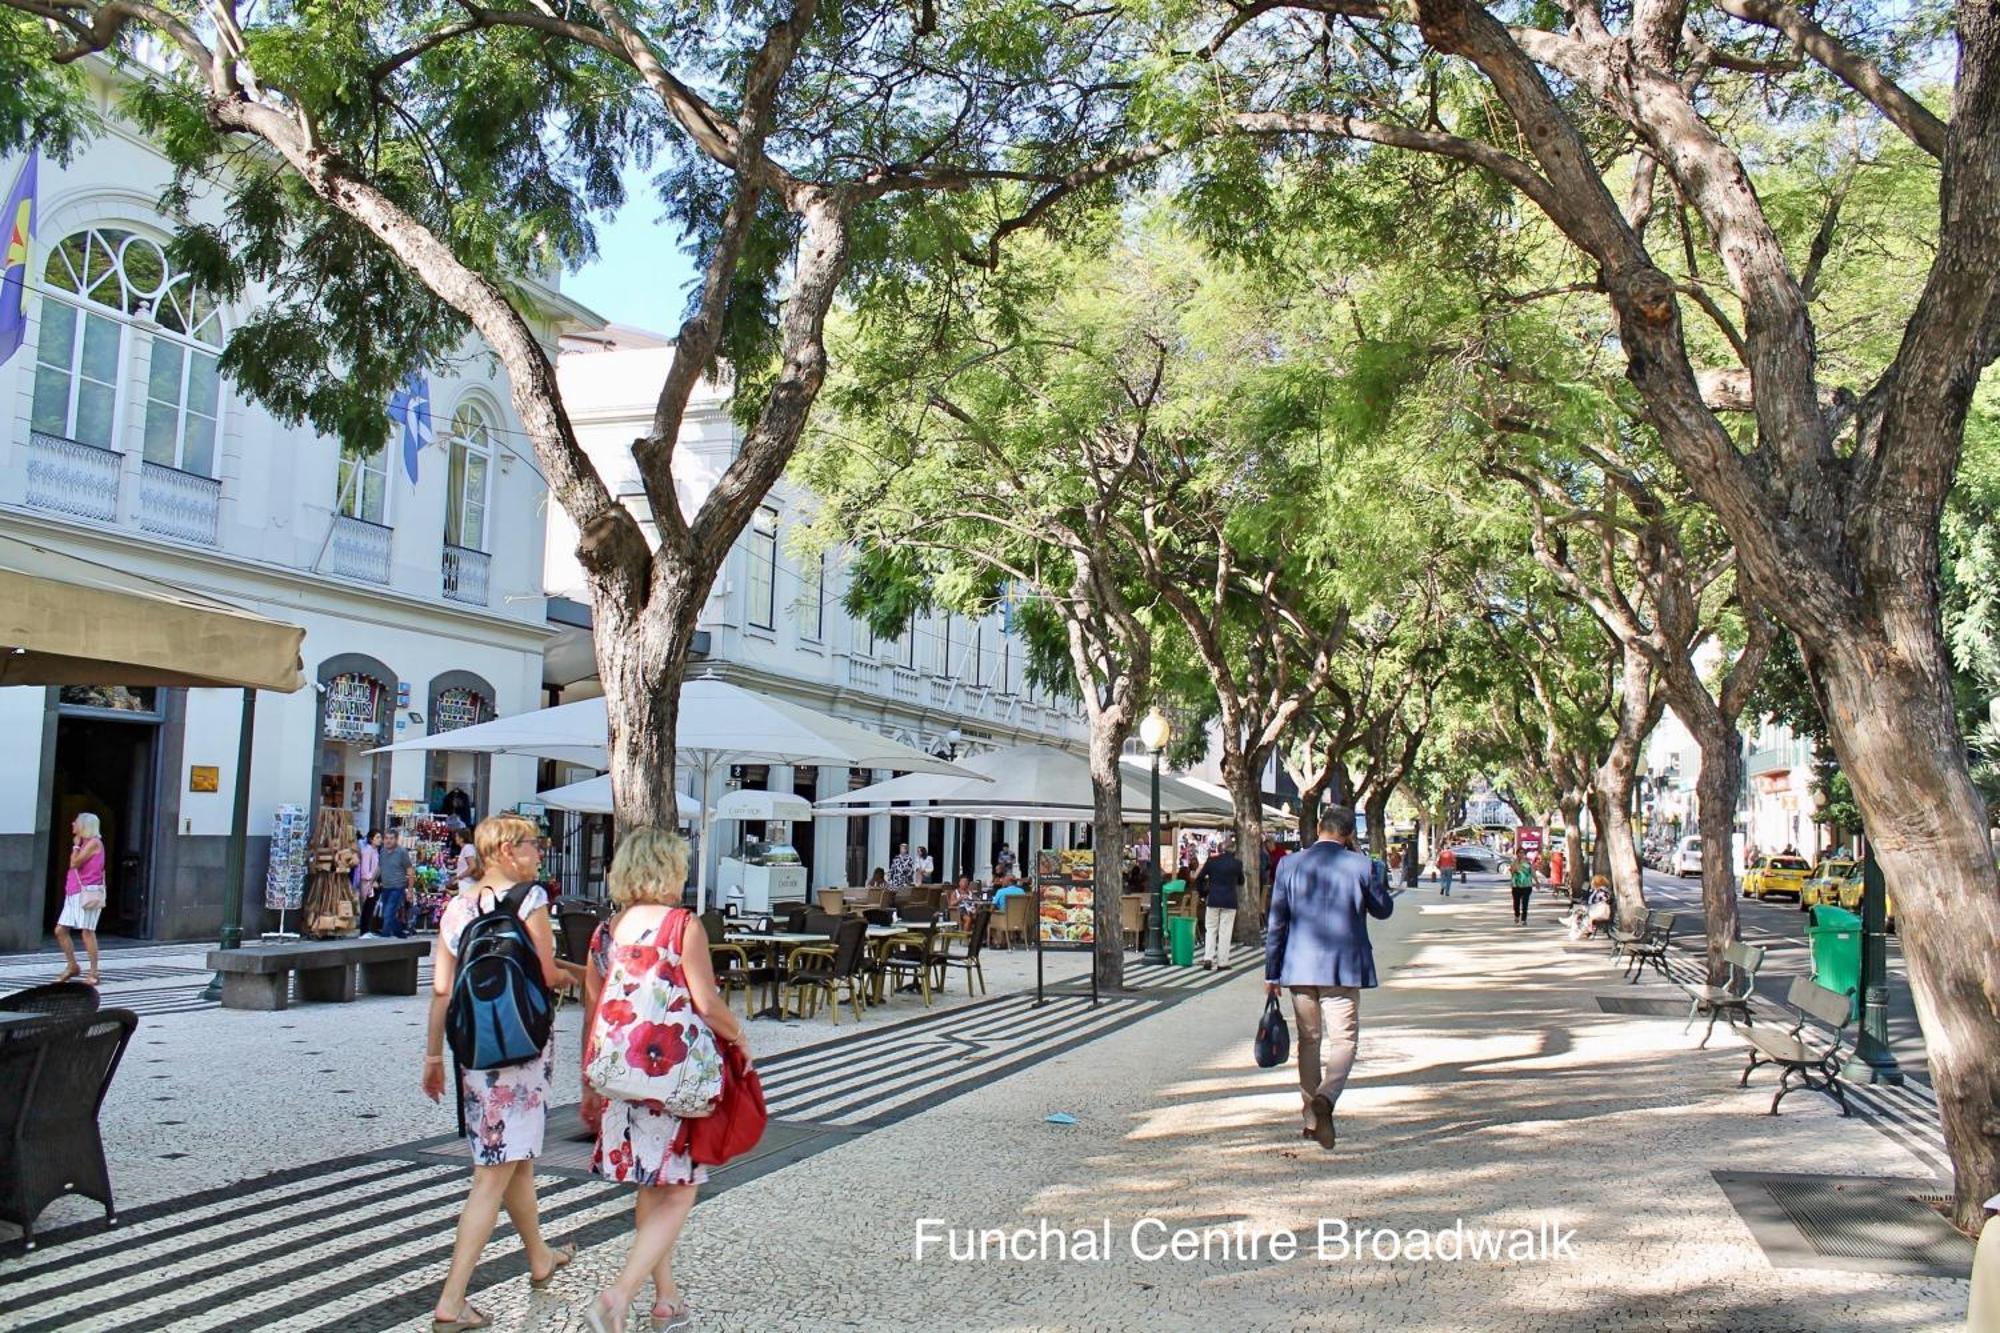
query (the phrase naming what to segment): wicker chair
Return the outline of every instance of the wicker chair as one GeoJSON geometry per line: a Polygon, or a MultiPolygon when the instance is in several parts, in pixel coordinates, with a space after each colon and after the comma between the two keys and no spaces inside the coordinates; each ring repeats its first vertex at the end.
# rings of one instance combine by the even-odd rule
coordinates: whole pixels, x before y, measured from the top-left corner
{"type": "Polygon", "coordinates": [[[1144,895],[1124,895],[1120,899],[1121,925],[1125,949],[1137,949],[1142,947],[1148,903],[1144,895]]]}
{"type": "Polygon", "coordinates": [[[905,984],[917,989],[922,996],[926,1007],[930,1006],[932,994],[940,980],[946,946],[939,929],[931,924],[912,928],[911,936],[894,941],[895,947],[880,963],[883,980],[905,979],[905,984]]]}
{"type": "Polygon", "coordinates": [[[609,917],[609,912],[595,904],[574,903],[565,907],[557,918],[559,926],[559,953],[564,961],[579,965],[587,963],[590,941],[598,926],[609,917]]]}
{"type": "Polygon", "coordinates": [[[82,1017],[98,1012],[100,997],[97,989],[80,981],[65,981],[37,985],[0,997],[0,1010],[45,1014],[54,1017],[82,1017]]]}
{"type": "MultiPolygon", "coordinates": [[[[832,939],[840,928],[844,919],[841,915],[815,910],[807,910],[803,924],[797,933],[824,935],[832,939]]],[[[866,923],[858,917],[854,919],[860,922],[865,932],[866,923]]]]}
{"type": "Polygon", "coordinates": [[[0,1046],[0,1218],[21,1227],[26,1248],[34,1249],[34,1222],[50,1202],[69,1193],[91,1198],[105,1206],[107,1224],[116,1223],[113,1196],[97,1121],[102,1101],[138,1021],[129,1010],[115,1009],[31,1026],[21,1038],[0,1046]]]}
{"type": "Polygon", "coordinates": [[[966,972],[968,995],[986,993],[987,988],[980,963],[980,955],[992,915],[990,908],[982,907],[974,912],[970,928],[964,937],[965,947],[963,954],[950,953],[949,938],[946,939],[946,951],[941,967],[941,981],[953,969],[966,972]],[[976,992],[973,988],[975,978],[978,988],[976,992]]]}
{"type": "Polygon", "coordinates": [[[820,996],[828,998],[833,1025],[838,1026],[841,1000],[845,999],[852,1005],[856,1021],[861,1021],[866,977],[866,922],[857,916],[842,920],[832,945],[804,945],[792,951],[782,985],[792,991],[795,1003],[786,1009],[804,1018],[817,1009],[820,996]],[[811,996],[811,1011],[806,1006],[806,997],[811,996]]]}
{"type": "Polygon", "coordinates": [[[816,897],[819,910],[830,915],[839,916],[844,914],[847,906],[844,891],[838,888],[827,888],[819,890],[816,897]]]}
{"type": "Polygon", "coordinates": [[[1000,934],[1010,949],[1016,941],[1025,947],[1029,942],[1029,933],[1034,923],[1034,905],[1029,895],[1025,893],[1009,896],[1002,907],[1000,934]]]}

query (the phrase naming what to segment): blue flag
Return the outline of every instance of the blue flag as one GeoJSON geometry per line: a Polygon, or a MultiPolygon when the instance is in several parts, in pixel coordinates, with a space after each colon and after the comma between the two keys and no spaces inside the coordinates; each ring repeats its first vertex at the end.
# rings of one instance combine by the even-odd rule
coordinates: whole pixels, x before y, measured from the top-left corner
{"type": "Polygon", "coordinates": [[[32,147],[0,214],[0,233],[5,235],[4,266],[0,268],[0,364],[4,364],[21,345],[25,338],[29,251],[34,229],[38,175],[37,156],[32,147]]]}
{"type": "Polygon", "coordinates": [[[412,373],[402,388],[393,393],[389,405],[390,420],[400,426],[405,469],[411,483],[418,482],[419,453],[432,442],[433,429],[428,382],[422,375],[412,373]]]}

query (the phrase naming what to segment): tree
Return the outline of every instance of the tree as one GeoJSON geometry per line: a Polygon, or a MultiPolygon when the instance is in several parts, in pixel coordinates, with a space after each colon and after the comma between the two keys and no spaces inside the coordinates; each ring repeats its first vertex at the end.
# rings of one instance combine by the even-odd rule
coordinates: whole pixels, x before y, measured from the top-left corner
{"type": "Polygon", "coordinates": [[[0,141],[44,113],[59,68],[99,52],[117,59],[152,41],[160,57],[135,83],[128,110],[163,142],[188,180],[224,179],[230,196],[226,226],[185,228],[175,247],[188,269],[229,296],[258,283],[263,307],[231,336],[224,369],[278,414],[350,440],[382,438],[386,393],[414,367],[447,357],[472,329],[500,361],[544,477],[576,527],[610,729],[608,744],[618,823],[675,825],[675,729],[692,634],[719,565],[794,451],[826,372],[823,322],[850,272],[893,286],[913,251],[976,252],[1131,163],[1107,152],[1117,128],[1097,110],[1107,29],[1058,13],[941,11],[892,3],[824,10],[812,0],[757,11],[680,9],[597,0],[562,10],[428,2],[399,7],[313,6],[246,12],[230,0],[193,11],[124,0],[4,0],[52,38],[9,46],[0,62],[28,95],[0,101],[0,141]],[[632,446],[653,529],[646,534],[583,453],[559,393],[544,318],[521,278],[590,253],[589,211],[619,202],[618,168],[664,154],[662,201],[697,241],[705,268],[646,434],[632,446]],[[672,475],[677,438],[693,385],[727,360],[745,433],[734,458],[695,513],[683,514],[672,475]]]}
{"type": "Polygon", "coordinates": [[[1899,917],[1955,1170],[1955,1220],[1969,1232],[1983,1224],[1980,1202],[2000,1187],[2000,1020],[1988,942],[2000,935],[2000,885],[1953,705],[1936,585],[1940,518],[1960,453],[1972,389],[2000,347],[2000,16],[1968,0],[1951,9],[1957,64],[1945,119],[1895,81],[1899,67],[1921,67],[1934,56],[1923,26],[1863,3],[1826,21],[1778,0],[1718,0],[1716,12],[1647,0],[1621,10],[1585,3],[1557,11],[1528,8],[1512,26],[1472,0],[1419,0],[1407,10],[1369,0],[1198,11],[1169,38],[1207,77],[1187,81],[1175,114],[1272,134],[1310,134],[1436,156],[1488,172],[1550,224],[1582,261],[1574,286],[1604,297],[1640,410],[1683,477],[1728,532],[1745,585],[1796,637],[1826,689],[1832,738],[1899,904],[1899,917]],[[1898,135],[1939,164],[1934,251],[1894,314],[1901,323],[1887,354],[1853,379],[1827,357],[1813,309],[1812,257],[1790,254],[1751,175],[1763,95],[1792,113],[1867,123],[1872,136],[1898,135]],[[1359,34],[1354,42],[1322,40],[1334,27],[1359,34]],[[1671,240],[1656,249],[1654,227],[1664,221],[1671,240]],[[1900,38],[1871,43],[1871,28],[1900,38]]]}

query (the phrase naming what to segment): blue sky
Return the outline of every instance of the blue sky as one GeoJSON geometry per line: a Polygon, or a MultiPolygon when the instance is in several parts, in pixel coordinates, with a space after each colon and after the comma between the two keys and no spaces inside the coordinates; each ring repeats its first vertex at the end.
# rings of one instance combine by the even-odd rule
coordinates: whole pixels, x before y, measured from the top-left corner
{"type": "Polygon", "coordinates": [[[676,331],[685,312],[687,295],[696,277],[693,261],[684,251],[677,228],[657,221],[661,211],[646,171],[627,168],[624,179],[628,201],[613,219],[598,221],[599,259],[562,279],[562,292],[612,321],[669,336],[676,331]]]}

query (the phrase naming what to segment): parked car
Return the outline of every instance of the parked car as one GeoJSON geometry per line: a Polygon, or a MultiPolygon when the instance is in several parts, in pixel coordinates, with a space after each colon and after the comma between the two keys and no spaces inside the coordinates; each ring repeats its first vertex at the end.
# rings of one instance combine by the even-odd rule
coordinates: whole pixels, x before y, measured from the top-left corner
{"type": "MultiPolygon", "coordinates": [[[[1848,878],[1840,886],[1839,905],[1857,914],[1861,914],[1864,885],[1861,865],[1857,862],[1848,878]]],[[[1896,933],[1896,907],[1893,894],[1884,886],[1885,930],[1889,933],[1896,933]]]]}
{"type": "Polygon", "coordinates": [[[1471,872],[1490,873],[1497,869],[1498,859],[1496,852],[1482,844],[1456,844],[1450,847],[1456,859],[1458,872],[1462,874],[1471,872]]]}
{"type": "Polygon", "coordinates": [[[1851,877],[1856,885],[1855,895],[1858,901],[1859,870],[1857,862],[1847,858],[1827,858],[1818,863],[1813,869],[1804,886],[1798,903],[1801,911],[1817,905],[1829,905],[1848,906],[1845,886],[1851,877]]]}
{"type": "Polygon", "coordinates": [[[1813,871],[1810,864],[1799,856],[1773,855],[1761,857],[1757,865],[1745,874],[1743,885],[1743,896],[1761,901],[1771,896],[1782,895],[1802,899],[1807,880],[1813,871]]]}
{"type": "Polygon", "coordinates": [[[1675,876],[1683,878],[1700,875],[1702,870],[1702,844],[1699,836],[1683,837],[1672,856],[1670,870],[1675,876]]]}

